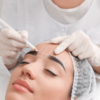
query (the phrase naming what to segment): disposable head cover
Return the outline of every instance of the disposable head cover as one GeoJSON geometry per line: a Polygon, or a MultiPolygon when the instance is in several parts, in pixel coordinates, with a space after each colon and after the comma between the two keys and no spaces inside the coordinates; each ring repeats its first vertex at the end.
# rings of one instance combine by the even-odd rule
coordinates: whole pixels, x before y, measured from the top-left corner
{"type": "Polygon", "coordinates": [[[86,59],[82,60],[77,59],[79,58],[74,57],[71,55],[73,61],[74,71],[74,78],[73,83],[71,96],[71,100],[92,100],[93,97],[95,93],[96,82],[94,72],[91,66],[86,59]]]}

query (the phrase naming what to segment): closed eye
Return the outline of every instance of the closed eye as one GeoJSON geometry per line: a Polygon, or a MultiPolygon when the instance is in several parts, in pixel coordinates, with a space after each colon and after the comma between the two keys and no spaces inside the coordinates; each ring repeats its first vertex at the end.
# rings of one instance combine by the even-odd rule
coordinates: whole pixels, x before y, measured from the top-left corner
{"type": "MultiPolygon", "coordinates": [[[[46,71],[50,73],[50,74],[54,76],[59,76],[57,75],[51,71],[47,69],[45,69],[46,71]]],[[[20,62],[20,64],[28,64],[30,63],[26,62],[22,61],[24,62],[20,62]]]]}
{"type": "Polygon", "coordinates": [[[27,62],[20,62],[20,64],[30,64],[27,62]]]}
{"type": "Polygon", "coordinates": [[[59,76],[57,75],[51,71],[47,69],[45,69],[46,71],[50,73],[50,74],[54,76],[59,76]]]}

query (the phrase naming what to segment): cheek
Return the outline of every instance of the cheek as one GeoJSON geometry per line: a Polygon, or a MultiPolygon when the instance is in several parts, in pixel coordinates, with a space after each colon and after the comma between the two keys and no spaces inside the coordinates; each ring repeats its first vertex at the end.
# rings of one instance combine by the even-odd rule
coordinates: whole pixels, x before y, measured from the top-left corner
{"type": "Polygon", "coordinates": [[[12,93],[13,89],[12,91],[12,85],[15,80],[18,79],[21,73],[21,68],[20,67],[16,67],[18,68],[14,68],[16,69],[12,72],[9,83],[7,88],[6,95],[12,93]]]}
{"type": "Polygon", "coordinates": [[[49,98],[48,100],[64,100],[69,93],[69,88],[66,87],[67,84],[65,84],[65,81],[61,79],[57,78],[59,79],[53,78],[55,79],[42,80],[44,81],[40,83],[43,83],[41,84],[41,88],[42,92],[41,90],[42,97],[49,98]]]}
{"type": "Polygon", "coordinates": [[[21,74],[21,67],[19,67],[15,68],[15,69],[12,73],[10,79],[9,84],[12,84],[15,80],[19,78],[21,74]]]}

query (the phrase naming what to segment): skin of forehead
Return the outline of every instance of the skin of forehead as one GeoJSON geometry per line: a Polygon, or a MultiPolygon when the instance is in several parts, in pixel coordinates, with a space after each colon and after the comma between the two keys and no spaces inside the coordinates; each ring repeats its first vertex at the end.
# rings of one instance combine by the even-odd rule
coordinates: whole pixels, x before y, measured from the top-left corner
{"type": "Polygon", "coordinates": [[[47,58],[49,55],[54,56],[60,60],[60,62],[61,60],[64,65],[65,66],[69,66],[73,68],[73,64],[72,59],[69,53],[65,50],[59,54],[57,56],[54,52],[55,48],[59,45],[58,44],[44,43],[40,43],[42,44],[38,44],[36,47],[38,50],[38,54],[39,56],[47,58]]]}

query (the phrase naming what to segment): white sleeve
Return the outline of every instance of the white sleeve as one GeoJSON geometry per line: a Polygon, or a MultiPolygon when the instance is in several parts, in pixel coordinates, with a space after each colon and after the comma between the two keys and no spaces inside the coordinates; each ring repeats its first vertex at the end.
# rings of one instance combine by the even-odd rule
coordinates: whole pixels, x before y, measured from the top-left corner
{"type": "Polygon", "coordinates": [[[17,30],[17,0],[3,0],[1,12],[1,19],[2,19],[13,28],[16,30],[17,30]]]}

